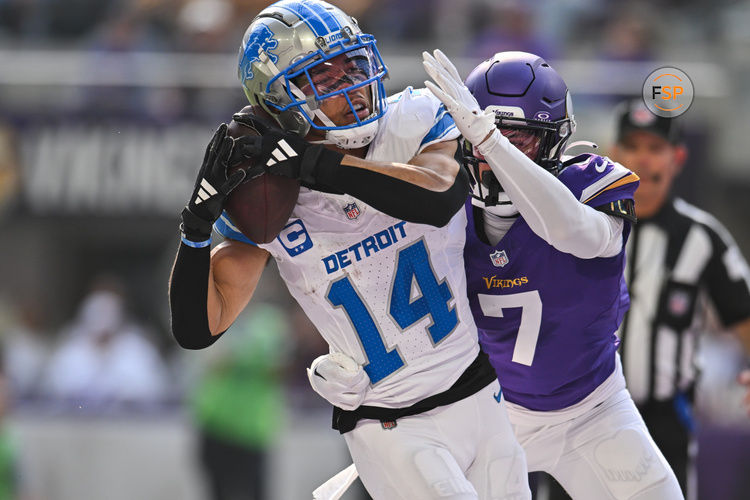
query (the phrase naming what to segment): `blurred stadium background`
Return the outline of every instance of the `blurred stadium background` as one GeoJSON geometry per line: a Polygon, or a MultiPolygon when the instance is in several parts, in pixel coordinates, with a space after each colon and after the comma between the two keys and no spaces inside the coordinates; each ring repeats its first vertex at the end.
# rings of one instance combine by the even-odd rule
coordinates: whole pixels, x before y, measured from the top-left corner
{"type": "MultiPolygon", "coordinates": [[[[0,0],[0,339],[2,347],[0,462],[0,499],[205,499],[210,487],[201,471],[204,429],[214,429],[253,448],[267,451],[268,499],[308,499],[313,488],[350,462],[342,439],[330,427],[330,411],[308,387],[304,369],[326,347],[288,296],[273,268],[266,272],[257,299],[228,336],[206,352],[184,352],[174,344],[168,329],[167,278],[177,243],[177,215],[189,195],[204,147],[215,127],[246,103],[236,77],[236,55],[243,31],[256,13],[271,2],[263,0],[0,0]]],[[[606,151],[613,138],[612,108],[621,97],[638,94],[648,73],[662,65],[676,66],[691,76],[697,97],[681,120],[687,129],[690,157],[676,190],[690,201],[716,214],[734,234],[746,256],[750,254],[750,172],[747,159],[750,101],[750,1],[698,1],[539,0],[534,2],[495,0],[334,0],[375,36],[390,72],[389,91],[422,85],[421,51],[439,47],[455,60],[463,74],[488,55],[501,50],[524,50],[542,54],[563,75],[572,91],[580,139],[594,140],[606,151]]],[[[704,381],[698,408],[702,417],[699,465],[702,499],[744,499],[750,489],[750,425],[741,408],[742,393],[732,378],[744,359],[732,338],[706,340],[704,381]]]]}

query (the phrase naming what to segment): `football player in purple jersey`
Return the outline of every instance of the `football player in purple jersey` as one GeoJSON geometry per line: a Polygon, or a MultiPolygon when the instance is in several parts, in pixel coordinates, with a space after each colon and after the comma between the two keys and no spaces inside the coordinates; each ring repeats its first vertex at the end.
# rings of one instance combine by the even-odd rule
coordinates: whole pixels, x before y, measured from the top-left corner
{"type": "Polygon", "coordinates": [[[468,221],[464,253],[470,302],[482,345],[496,369],[516,436],[527,454],[529,470],[549,472],[575,500],[632,499],[659,500],[684,498],[672,471],[651,438],[627,390],[617,350],[616,330],[630,302],[623,278],[625,242],[635,221],[633,195],[638,185],[638,176],[608,158],[588,153],[565,159],[562,154],[575,128],[569,92],[563,79],[539,56],[522,52],[502,52],[478,65],[464,83],[453,65],[441,51],[424,54],[424,67],[435,82],[425,84],[444,103],[464,137],[466,164],[474,179],[473,195],[466,205],[468,221]]]}

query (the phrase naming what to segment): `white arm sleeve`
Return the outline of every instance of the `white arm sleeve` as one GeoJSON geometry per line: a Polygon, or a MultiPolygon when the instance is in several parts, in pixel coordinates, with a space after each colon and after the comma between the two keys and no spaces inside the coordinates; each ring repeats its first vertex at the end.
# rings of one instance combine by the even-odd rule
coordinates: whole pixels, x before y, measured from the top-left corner
{"type": "Polygon", "coordinates": [[[518,211],[535,233],[558,250],[585,259],[616,256],[622,248],[622,233],[624,222],[621,218],[608,215],[582,203],[574,197],[570,190],[550,173],[537,165],[513,145],[497,130],[477,148],[484,157],[518,211]]]}

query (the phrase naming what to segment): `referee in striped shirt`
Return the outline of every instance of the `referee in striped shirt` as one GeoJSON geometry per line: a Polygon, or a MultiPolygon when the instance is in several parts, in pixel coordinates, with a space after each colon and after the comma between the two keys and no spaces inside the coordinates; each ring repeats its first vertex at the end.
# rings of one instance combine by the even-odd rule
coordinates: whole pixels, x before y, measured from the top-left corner
{"type": "MultiPolygon", "coordinates": [[[[617,143],[611,152],[611,157],[639,175],[640,185],[634,196],[638,223],[634,226],[627,245],[626,279],[631,297],[631,306],[620,327],[621,353],[628,388],[657,444],[674,470],[687,499],[697,494],[691,471],[694,446],[691,441],[694,429],[691,406],[697,376],[696,355],[700,334],[728,328],[736,333],[750,354],[750,269],[732,237],[725,227],[710,214],[670,194],[671,185],[688,155],[675,120],[655,116],[639,101],[628,101],[618,108],[617,143]]],[[[741,381],[750,382],[744,372],[741,381]]]]}

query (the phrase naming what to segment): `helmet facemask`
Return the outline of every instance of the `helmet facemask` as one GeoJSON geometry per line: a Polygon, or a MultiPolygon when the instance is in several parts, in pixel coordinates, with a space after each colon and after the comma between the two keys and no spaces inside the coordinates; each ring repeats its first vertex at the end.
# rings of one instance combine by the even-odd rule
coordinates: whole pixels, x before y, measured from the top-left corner
{"type": "Polygon", "coordinates": [[[349,149],[365,146],[373,139],[377,130],[377,120],[383,116],[386,108],[385,92],[382,81],[387,72],[371,35],[358,35],[350,41],[343,39],[329,47],[327,51],[319,50],[303,58],[270,80],[267,88],[281,84],[288,98],[283,106],[267,98],[266,103],[281,115],[290,111],[303,117],[311,129],[320,131],[324,139],[316,142],[335,144],[340,147],[349,149]],[[339,100],[346,123],[337,124],[323,112],[326,100],[339,100]]]}
{"type": "MultiPolygon", "coordinates": [[[[570,138],[574,123],[572,117],[554,121],[528,119],[498,115],[496,119],[496,126],[510,142],[535,163],[556,176],[560,173],[561,162],[560,157],[566,143],[570,138]]],[[[484,159],[472,144],[464,140],[464,163],[473,179],[472,199],[473,204],[500,216],[514,216],[517,211],[484,159]]]]}

